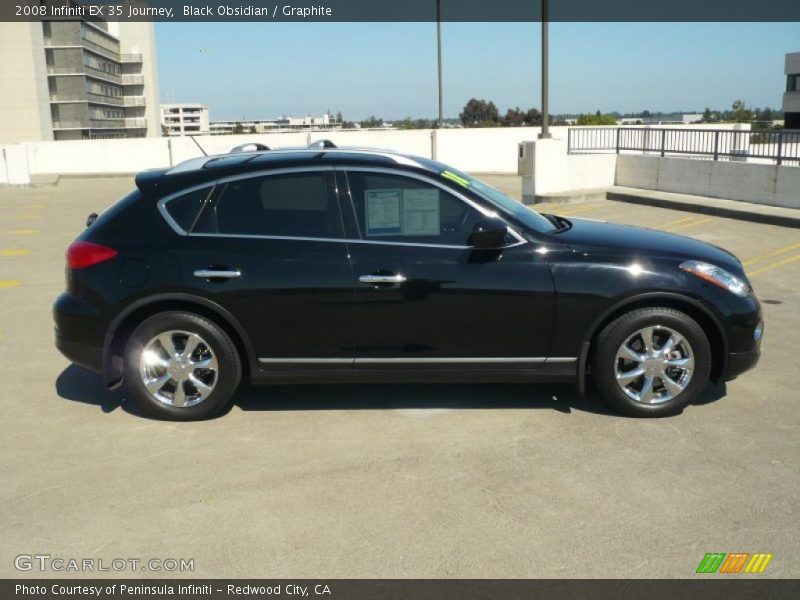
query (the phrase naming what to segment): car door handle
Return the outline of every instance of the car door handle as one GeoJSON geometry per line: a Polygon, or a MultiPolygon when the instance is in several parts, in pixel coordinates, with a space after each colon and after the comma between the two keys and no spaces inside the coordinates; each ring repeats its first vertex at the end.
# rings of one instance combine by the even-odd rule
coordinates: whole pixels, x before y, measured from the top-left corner
{"type": "Polygon", "coordinates": [[[376,275],[363,275],[359,277],[359,281],[363,283],[378,284],[396,284],[405,282],[407,279],[404,275],[400,274],[382,275],[376,275]]]}
{"type": "Polygon", "coordinates": [[[194,272],[194,276],[200,278],[209,279],[224,278],[224,279],[240,277],[242,272],[238,270],[227,270],[205,269],[200,269],[195,271],[194,272]]]}

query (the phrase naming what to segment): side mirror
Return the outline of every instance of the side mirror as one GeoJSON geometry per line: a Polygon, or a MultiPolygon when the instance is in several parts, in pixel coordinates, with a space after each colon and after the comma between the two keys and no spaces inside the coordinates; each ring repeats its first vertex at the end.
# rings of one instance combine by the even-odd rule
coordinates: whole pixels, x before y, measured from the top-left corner
{"type": "Polygon", "coordinates": [[[479,249],[493,249],[498,248],[504,245],[508,232],[507,224],[499,219],[485,219],[478,222],[475,226],[467,241],[469,245],[479,249]]]}

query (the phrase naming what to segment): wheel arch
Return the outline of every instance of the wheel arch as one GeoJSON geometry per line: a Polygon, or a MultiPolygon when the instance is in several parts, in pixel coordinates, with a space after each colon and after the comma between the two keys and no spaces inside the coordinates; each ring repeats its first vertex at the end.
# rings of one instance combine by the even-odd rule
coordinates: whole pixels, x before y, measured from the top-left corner
{"type": "Polygon", "coordinates": [[[675,309],[685,313],[696,321],[708,338],[712,352],[711,381],[720,381],[726,369],[728,356],[728,341],[719,318],[707,306],[692,298],[680,294],[655,292],[627,298],[612,305],[595,320],[581,343],[578,365],[577,381],[578,389],[583,393],[587,368],[591,365],[591,359],[598,335],[610,322],[628,312],[642,308],[662,307],[675,309]]]}
{"type": "Polygon", "coordinates": [[[115,388],[123,382],[122,357],[125,345],[130,335],[143,320],[161,312],[172,311],[184,311],[198,314],[212,321],[227,333],[240,355],[244,377],[249,377],[255,368],[255,354],[245,330],[235,317],[227,310],[215,303],[203,297],[182,293],[168,293],[155,295],[133,302],[117,315],[109,327],[104,340],[103,353],[103,374],[106,385],[110,388],[115,388]]]}

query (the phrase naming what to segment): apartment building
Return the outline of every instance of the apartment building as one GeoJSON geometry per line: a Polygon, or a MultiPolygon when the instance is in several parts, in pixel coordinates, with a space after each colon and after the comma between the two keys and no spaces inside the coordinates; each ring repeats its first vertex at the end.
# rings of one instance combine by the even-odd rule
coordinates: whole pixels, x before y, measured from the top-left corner
{"type": "Polygon", "coordinates": [[[193,103],[183,103],[179,104],[161,104],[161,124],[163,133],[170,136],[193,135],[205,135],[210,133],[209,110],[205,105],[193,103]]]}
{"type": "Polygon", "coordinates": [[[786,54],[785,59],[785,72],[787,79],[787,86],[783,98],[782,107],[785,117],[784,121],[786,129],[800,129],[800,52],[786,54]]]}
{"type": "Polygon", "coordinates": [[[160,136],[161,130],[158,109],[158,90],[153,23],[92,22],[76,20],[32,23],[0,22],[0,143],[28,141],[98,139],[160,136]]]}

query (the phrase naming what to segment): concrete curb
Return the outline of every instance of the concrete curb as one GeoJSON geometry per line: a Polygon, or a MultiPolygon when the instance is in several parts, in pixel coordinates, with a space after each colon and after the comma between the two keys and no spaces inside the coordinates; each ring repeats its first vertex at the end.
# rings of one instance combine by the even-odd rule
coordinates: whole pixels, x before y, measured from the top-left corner
{"type": "Polygon", "coordinates": [[[700,204],[669,199],[655,198],[643,195],[614,191],[607,191],[606,198],[610,200],[659,207],[747,221],[793,228],[800,228],[800,210],[797,217],[785,215],[778,215],[748,210],[700,204]]]}

